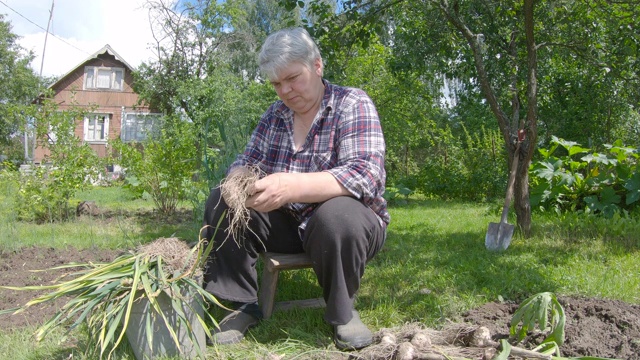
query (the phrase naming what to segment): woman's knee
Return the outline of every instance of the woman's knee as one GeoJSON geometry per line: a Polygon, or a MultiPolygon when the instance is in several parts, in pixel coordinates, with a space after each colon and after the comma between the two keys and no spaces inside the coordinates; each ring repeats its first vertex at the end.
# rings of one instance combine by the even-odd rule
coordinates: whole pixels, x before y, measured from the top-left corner
{"type": "Polygon", "coordinates": [[[319,241],[330,241],[331,238],[337,241],[343,239],[368,238],[369,228],[371,220],[368,218],[373,214],[370,209],[356,199],[351,197],[342,196],[328,200],[320,205],[313,214],[308,223],[307,230],[315,233],[314,235],[323,239],[319,241]]]}
{"type": "Polygon", "coordinates": [[[349,197],[338,197],[329,200],[320,205],[309,221],[305,234],[305,249],[324,252],[325,251],[333,252],[339,249],[345,250],[349,248],[366,253],[366,258],[371,259],[379,250],[384,242],[384,232],[377,217],[372,210],[355,198],[349,197]]]}
{"type": "Polygon", "coordinates": [[[352,197],[344,196],[340,196],[328,200],[318,206],[313,216],[320,221],[341,221],[353,218],[360,215],[361,212],[369,210],[367,207],[358,200],[352,197]]]}

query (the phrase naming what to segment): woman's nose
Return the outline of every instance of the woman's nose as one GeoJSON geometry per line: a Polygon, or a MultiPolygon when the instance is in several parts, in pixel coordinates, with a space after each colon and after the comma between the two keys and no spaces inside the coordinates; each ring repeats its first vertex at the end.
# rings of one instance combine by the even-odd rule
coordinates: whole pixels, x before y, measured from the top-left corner
{"type": "Polygon", "coordinates": [[[280,90],[282,92],[280,93],[286,94],[291,91],[292,88],[291,88],[290,84],[284,83],[283,83],[280,90]]]}

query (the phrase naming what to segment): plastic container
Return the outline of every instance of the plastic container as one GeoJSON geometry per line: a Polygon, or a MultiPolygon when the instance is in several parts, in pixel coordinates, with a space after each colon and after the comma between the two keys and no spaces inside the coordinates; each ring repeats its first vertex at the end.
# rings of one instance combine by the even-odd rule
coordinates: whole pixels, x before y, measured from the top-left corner
{"type": "Polygon", "coordinates": [[[153,334],[151,345],[148,341],[144,315],[151,311],[149,302],[147,298],[143,298],[134,302],[126,333],[127,338],[134,352],[136,359],[141,360],[148,360],[164,356],[179,356],[185,359],[195,359],[206,354],[206,341],[205,330],[197,319],[196,314],[204,318],[204,310],[197,298],[187,295],[188,303],[183,304],[182,309],[191,324],[192,337],[189,336],[189,328],[184,324],[178,324],[178,317],[171,305],[171,299],[166,292],[162,292],[157,298],[160,308],[175,331],[179,340],[180,350],[176,345],[161,315],[153,310],[152,323],[153,334]],[[195,342],[190,339],[194,338],[195,342]]]}

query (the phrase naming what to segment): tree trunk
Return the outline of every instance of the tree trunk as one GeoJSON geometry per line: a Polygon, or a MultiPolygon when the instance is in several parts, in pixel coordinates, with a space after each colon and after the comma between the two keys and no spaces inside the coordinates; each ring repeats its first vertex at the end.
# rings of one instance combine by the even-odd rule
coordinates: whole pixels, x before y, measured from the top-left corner
{"type": "Polygon", "coordinates": [[[526,130],[526,140],[524,144],[522,158],[516,177],[516,185],[514,191],[515,207],[518,225],[526,237],[530,236],[531,226],[531,210],[529,194],[528,177],[528,171],[531,160],[535,150],[535,146],[537,142],[537,48],[534,37],[534,0],[524,0],[525,29],[528,67],[527,98],[527,111],[526,120],[524,126],[526,130]]]}
{"type": "Polygon", "coordinates": [[[529,194],[528,177],[528,171],[530,160],[519,162],[514,186],[514,208],[517,218],[517,224],[525,237],[529,237],[531,232],[531,224],[532,220],[529,194]]]}
{"type": "MultiPolygon", "coordinates": [[[[514,187],[514,202],[513,207],[517,216],[517,224],[526,238],[530,235],[531,227],[531,212],[528,182],[528,170],[535,148],[537,136],[537,55],[534,37],[534,18],[533,14],[534,0],[525,0],[524,7],[528,76],[527,83],[527,112],[525,121],[519,121],[519,101],[517,97],[517,78],[513,86],[513,119],[510,120],[508,116],[501,107],[486,71],[482,51],[482,34],[474,34],[460,18],[456,12],[450,9],[447,0],[440,0],[437,4],[447,19],[465,38],[473,53],[475,66],[478,74],[478,81],[489,106],[497,120],[509,158],[508,163],[510,167],[514,156],[519,156],[518,167],[514,187]],[[518,134],[520,129],[524,129],[526,135],[518,153],[516,155],[514,141],[518,134]]],[[[514,38],[511,43],[515,46],[514,38]]]]}

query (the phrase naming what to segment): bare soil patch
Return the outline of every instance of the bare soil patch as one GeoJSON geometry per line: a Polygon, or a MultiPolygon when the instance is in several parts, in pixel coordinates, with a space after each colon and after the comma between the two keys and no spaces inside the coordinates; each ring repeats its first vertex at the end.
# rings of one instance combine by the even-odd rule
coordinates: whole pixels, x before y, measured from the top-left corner
{"type": "MultiPolygon", "coordinates": [[[[630,360],[640,360],[640,306],[614,300],[590,298],[558,297],[565,310],[567,321],[565,329],[566,339],[562,349],[564,356],[594,356],[630,360]]],[[[108,262],[120,255],[122,251],[96,249],[78,250],[71,248],[65,250],[40,247],[31,247],[16,251],[0,252],[0,285],[20,286],[49,284],[64,272],[45,269],[74,262],[80,263],[93,262],[108,262]]],[[[462,316],[466,323],[489,328],[495,340],[508,337],[508,330],[510,319],[517,308],[517,304],[490,302],[479,308],[469,311],[462,316]]],[[[40,324],[55,313],[58,303],[32,307],[28,312],[17,315],[0,315],[0,329],[9,330],[33,324],[40,324]]],[[[36,295],[31,291],[13,291],[0,289],[0,309],[14,308],[24,304],[36,295]]],[[[541,341],[533,337],[524,341],[531,344],[541,341]]]]}
{"type": "MultiPolygon", "coordinates": [[[[567,357],[590,356],[632,360],[640,360],[640,306],[614,300],[591,298],[567,297],[558,296],[558,300],[564,308],[567,322],[565,326],[565,342],[561,349],[562,355],[567,357]]],[[[507,338],[509,334],[509,324],[518,304],[511,304],[492,302],[464,314],[463,317],[466,322],[476,325],[484,326],[490,329],[494,339],[507,338]]],[[[524,340],[526,344],[536,344],[543,340],[532,337],[524,340]]]]}
{"type": "MultiPolygon", "coordinates": [[[[39,247],[30,247],[15,251],[8,251],[0,252],[0,285],[18,287],[48,285],[62,275],[69,272],[69,269],[61,270],[47,270],[55,267],[72,263],[85,263],[92,262],[96,263],[109,262],[122,253],[121,251],[98,249],[91,249],[79,250],[71,248],[67,249],[58,249],[39,247]]],[[[28,312],[24,312],[16,315],[0,315],[0,329],[12,329],[29,325],[39,324],[51,317],[64,302],[62,300],[55,303],[47,303],[31,307],[28,312]]],[[[23,305],[36,296],[36,291],[13,291],[0,288],[0,310],[15,308],[23,305]]]]}

